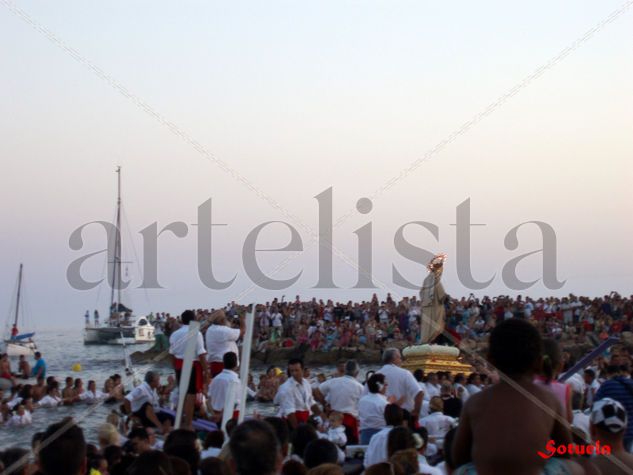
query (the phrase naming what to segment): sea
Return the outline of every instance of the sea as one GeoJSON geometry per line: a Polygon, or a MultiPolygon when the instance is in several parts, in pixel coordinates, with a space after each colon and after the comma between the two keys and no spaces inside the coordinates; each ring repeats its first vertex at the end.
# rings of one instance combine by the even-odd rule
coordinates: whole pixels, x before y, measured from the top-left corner
{"type": "MultiPolygon", "coordinates": [[[[64,379],[68,376],[82,379],[86,388],[88,380],[95,380],[98,388],[102,389],[104,381],[113,374],[118,373],[123,377],[125,389],[130,391],[134,386],[134,380],[142,381],[144,373],[151,369],[159,372],[162,376],[162,384],[166,383],[166,377],[174,371],[167,365],[140,364],[133,366],[134,376],[125,376],[125,352],[143,351],[149,349],[153,344],[128,345],[124,347],[117,345],[83,345],[83,329],[37,331],[35,341],[47,364],[47,375],[55,376],[60,383],[60,388],[64,387],[64,379]]],[[[105,422],[107,415],[114,409],[118,409],[117,404],[105,404],[89,405],[80,403],[72,406],[63,406],[56,408],[36,409],[32,415],[33,423],[25,427],[0,427],[0,450],[12,447],[20,447],[29,449],[32,436],[37,432],[45,430],[47,426],[69,416],[75,418],[84,431],[87,441],[96,444],[98,427],[105,422]]],[[[274,415],[277,409],[270,403],[261,403],[253,401],[248,403],[246,414],[274,415]]],[[[319,372],[330,374],[334,372],[334,366],[324,366],[311,368],[315,374],[319,372]]],[[[256,377],[267,369],[263,366],[253,365],[251,371],[256,377]]],[[[17,369],[17,358],[12,358],[12,371],[17,369]]],[[[375,368],[361,366],[361,376],[367,370],[375,368]]]]}

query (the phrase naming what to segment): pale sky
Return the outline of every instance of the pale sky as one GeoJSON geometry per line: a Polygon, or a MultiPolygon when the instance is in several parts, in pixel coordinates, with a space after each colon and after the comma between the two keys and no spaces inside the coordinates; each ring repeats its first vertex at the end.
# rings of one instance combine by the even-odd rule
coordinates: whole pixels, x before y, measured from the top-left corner
{"type": "MultiPolygon", "coordinates": [[[[159,239],[159,277],[163,290],[132,289],[124,300],[139,313],[219,306],[231,300],[264,302],[280,295],[361,300],[374,293],[415,294],[393,283],[392,264],[411,282],[422,282],[425,269],[397,254],[393,240],[398,227],[409,221],[427,221],[439,227],[439,242],[415,226],[405,232],[408,241],[429,251],[449,253],[444,285],[453,296],[469,295],[456,273],[455,216],[457,205],[470,198],[472,222],[487,225],[471,228],[472,271],[477,280],[496,279],[476,295],[516,294],[501,279],[502,265],[518,255],[542,248],[539,231],[527,225],[519,233],[519,248],[511,252],[503,246],[506,233],[521,222],[546,221],[557,232],[557,277],[567,283],[559,290],[548,290],[541,281],[521,294],[536,296],[573,294],[600,296],[612,290],[632,294],[631,215],[630,183],[633,176],[633,7],[617,17],[556,63],[549,62],[620,7],[623,1],[532,2],[528,5],[500,2],[338,1],[214,2],[17,2],[18,13],[0,2],[0,91],[1,220],[0,308],[10,309],[19,262],[24,262],[29,320],[38,328],[81,326],[86,308],[106,314],[108,287],[78,292],[66,281],[66,268],[76,257],[105,248],[105,236],[96,226],[86,228],[83,251],[71,251],[67,240],[75,228],[94,220],[113,220],[117,164],[123,167],[123,200],[128,219],[123,234],[127,274],[137,288],[141,281],[142,241],[139,232],[156,221],[160,228],[172,222],[196,223],[197,206],[212,197],[214,222],[228,225],[213,229],[213,270],[220,281],[238,275],[228,290],[211,291],[199,281],[196,263],[196,227],[184,239],[165,233],[159,239]],[[335,256],[333,277],[340,290],[312,289],[317,281],[317,253],[306,225],[317,231],[318,209],[315,196],[333,186],[335,221],[352,209],[351,217],[334,230],[334,246],[356,262],[358,245],[354,231],[371,221],[373,228],[373,275],[385,285],[377,289],[353,289],[358,271],[335,256]],[[302,237],[304,252],[274,277],[287,279],[303,271],[297,283],[282,292],[253,288],[242,264],[241,251],[248,232],[265,221],[289,221],[302,237]],[[371,195],[540,68],[549,65],[546,70],[375,199],[371,213],[361,216],[354,208],[357,199],[371,195]],[[230,172],[196,149],[194,140],[229,168],[230,172]]],[[[280,248],[288,244],[289,230],[278,224],[262,232],[258,247],[280,248]]],[[[543,277],[540,253],[519,264],[519,278],[532,281],[543,277]]],[[[273,271],[291,252],[268,252],[258,258],[263,271],[273,271]]],[[[86,262],[86,279],[100,280],[105,259],[101,254],[86,262]]]]}

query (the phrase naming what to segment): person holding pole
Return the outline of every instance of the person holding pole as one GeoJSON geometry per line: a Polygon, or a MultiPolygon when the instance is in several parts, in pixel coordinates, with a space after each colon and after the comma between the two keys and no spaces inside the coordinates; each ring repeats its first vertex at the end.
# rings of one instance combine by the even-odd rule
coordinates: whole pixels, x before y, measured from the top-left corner
{"type": "Polygon", "coordinates": [[[211,317],[211,326],[207,329],[205,337],[208,354],[207,357],[210,367],[211,377],[214,377],[222,372],[224,368],[223,361],[223,356],[228,352],[233,352],[238,358],[238,367],[239,365],[239,356],[237,344],[237,340],[244,335],[246,329],[244,315],[239,316],[239,328],[233,328],[230,326],[225,313],[222,309],[213,313],[211,317]]]}
{"type": "Polygon", "coordinates": [[[357,444],[359,439],[358,406],[359,400],[363,395],[364,387],[356,379],[359,373],[359,368],[358,363],[354,360],[349,360],[345,362],[344,376],[332,378],[320,384],[315,391],[315,397],[323,403],[327,402],[332,410],[343,414],[343,418],[342,423],[344,427],[348,442],[353,445],[357,444]]]}
{"type": "MultiPolygon", "coordinates": [[[[220,374],[213,378],[208,390],[209,405],[213,412],[213,420],[218,422],[222,421],[224,408],[229,386],[234,385],[237,389],[240,385],[240,380],[237,373],[238,364],[237,363],[237,355],[233,352],[226,352],[223,357],[223,362],[224,368],[220,374]]],[[[237,406],[239,402],[239,391],[233,391],[235,402],[234,406],[237,406]]],[[[232,415],[233,419],[238,419],[239,415],[239,411],[235,409],[232,415]]]]}
{"type": "Polygon", "coordinates": [[[280,416],[286,418],[290,426],[291,430],[295,429],[299,424],[307,422],[310,414],[310,409],[315,402],[312,395],[312,389],[308,380],[303,377],[303,362],[299,359],[290,359],[288,363],[288,374],[289,378],[285,383],[281,385],[277,394],[274,399],[274,403],[280,405],[280,416]]]}
{"type": "MultiPolygon", "coordinates": [[[[206,352],[202,335],[198,330],[197,337],[195,355],[197,360],[193,361],[192,370],[186,394],[184,405],[184,412],[185,420],[184,427],[190,427],[193,420],[194,407],[196,394],[202,391],[204,383],[208,378],[208,370],[205,356],[206,352]]],[[[180,382],[181,373],[183,366],[183,361],[187,343],[187,336],[189,329],[189,323],[195,319],[195,315],[193,311],[189,310],[185,310],[181,316],[182,327],[172,333],[169,340],[170,344],[170,348],[169,352],[172,356],[172,362],[176,373],[177,381],[180,382]]]]}

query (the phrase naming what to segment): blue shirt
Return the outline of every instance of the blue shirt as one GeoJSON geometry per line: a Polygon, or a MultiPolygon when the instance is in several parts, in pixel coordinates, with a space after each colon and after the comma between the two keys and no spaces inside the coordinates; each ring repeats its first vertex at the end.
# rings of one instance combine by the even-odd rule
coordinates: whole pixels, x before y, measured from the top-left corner
{"type": "Polygon", "coordinates": [[[618,376],[604,382],[597,391],[595,398],[596,401],[606,397],[611,398],[621,403],[625,408],[627,415],[628,425],[625,434],[625,439],[633,439],[633,382],[630,378],[626,378],[621,376],[618,376]]]}
{"type": "Polygon", "coordinates": [[[36,363],[32,369],[31,374],[32,377],[35,377],[41,369],[42,370],[40,376],[44,378],[46,378],[46,368],[47,370],[46,364],[43,358],[40,358],[36,363]]]}

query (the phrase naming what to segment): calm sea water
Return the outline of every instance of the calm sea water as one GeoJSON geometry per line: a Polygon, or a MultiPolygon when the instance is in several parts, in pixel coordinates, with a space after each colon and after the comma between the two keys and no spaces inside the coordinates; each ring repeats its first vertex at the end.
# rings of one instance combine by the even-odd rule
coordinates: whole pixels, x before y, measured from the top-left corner
{"type": "MultiPolygon", "coordinates": [[[[97,386],[101,390],[104,380],[114,373],[122,374],[126,390],[133,389],[133,377],[126,377],[124,370],[125,353],[123,347],[114,345],[83,345],[82,329],[57,331],[39,331],[36,336],[37,345],[47,363],[49,375],[56,376],[62,387],[64,378],[68,376],[83,378],[85,387],[88,380],[95,379],[97,386]],[[71,369],[75,363],[81,364],[81,371],[76,372],[71,369]]],[[[0,427],[0,449],[16,446],[30,448],[30,442],[34,433],[44,430],[48,425],[68,416],[72,416],[79,421],[89,441],[96,442],[96,430],[103,423],[112,409],[117,408],[116,404],[90,406],[85,404],[50,409],[36,409],[33,414],[33,425],[20,428],[13,428],[0,427]]],[[[166,366],[135,365],[133,369],[141,381],[146,371],[153,369],[166,376],[174,372],[166,366]]],[[[253,402],[247,404],[247,413],[274,414],[275,410],[272,404],[264,404],[253,402]]],[[[129,353],[150,348],[151,344],[126,346],[129,353]]],[[[312,369],[316,372],[333,373],[334,367],[320,367],[312,369]]],[[[256,376],[265,371],[264,367],[253,365],[253,372],[256,376]]],[[[14,371],[17,366],[17,357],[11,365],[14,371]]],[[[363,367],[363,371],[370,369],[363,367]]]]}

